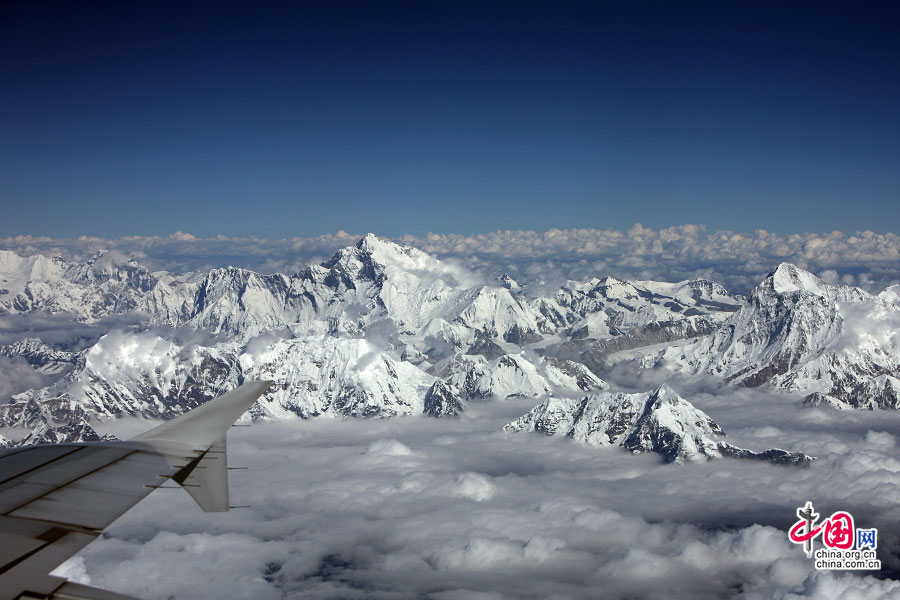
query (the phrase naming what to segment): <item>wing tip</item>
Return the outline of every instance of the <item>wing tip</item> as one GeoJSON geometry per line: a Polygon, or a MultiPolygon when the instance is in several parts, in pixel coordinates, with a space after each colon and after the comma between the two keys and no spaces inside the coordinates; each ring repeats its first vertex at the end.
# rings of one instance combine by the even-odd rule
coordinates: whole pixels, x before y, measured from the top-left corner
{"type": "Polygon", "coordinates": [[[194,443],[199,446],[208,447],[223,438],[229,427],[264,394],[274,382],[270,380],[251,380],[216,398],[148,431],[133,438],[134,441],[149,442],[166,440],[171,441],[194,443]]]}

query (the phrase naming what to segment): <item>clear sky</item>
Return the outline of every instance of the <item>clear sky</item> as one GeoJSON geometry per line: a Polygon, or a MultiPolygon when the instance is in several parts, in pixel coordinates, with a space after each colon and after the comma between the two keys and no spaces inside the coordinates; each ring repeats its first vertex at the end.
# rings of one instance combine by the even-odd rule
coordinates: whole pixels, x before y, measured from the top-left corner
{"type": "Polygon", "coordinates": [[[308,236],[343,229],[388,235],[582,227],[627,229],[635,221],[654,228],[689,222],[742,231],[900,231],[900,12],[889,3],[631,2],[602,3],[307,2],[7,2],[0,4],[0,235],[105,236],[167,234],[180,229],[198,235],[308,236]]]}

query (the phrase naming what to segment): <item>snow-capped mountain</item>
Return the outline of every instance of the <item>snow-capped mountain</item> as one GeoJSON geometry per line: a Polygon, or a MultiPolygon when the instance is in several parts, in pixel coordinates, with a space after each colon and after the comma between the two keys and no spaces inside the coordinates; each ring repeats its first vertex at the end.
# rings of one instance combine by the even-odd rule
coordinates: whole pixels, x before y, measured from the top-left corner
{"type": "Polygon", "coordinates": [[[900,305],[900,284],[894,284],[896,285],[889,286],[878,295],[883,301],[890,303],[900,305]]]}
{"type": "Polygon", "coordinates": [[[553,333],[567,337],[583,330],[582,320],[592,318],[600,332],[590,337],[612,337],[636,326],[701,314],[715,320],[741,303],[718,286],[701,280],[676,284],[653,282],[623,282],[609,278],[581,284],[572,281],[551,298],[529,297],[510,277],[491,285],[479,284],[471,273],[413,248],[398,245],[369,234],[355,245],[339,251],[330,260],[291,276],[282,274],[265,275],[233,267],[214,269],[207,273],[178,276],[163,272],[150,273],[132,261],[122,264],[103,254],[82,265],[40,256],[24,258],[7,251],[0,251],[0,314],[32,312],[66,313],[84,322],[133,310],[145,315],[149,325],[186,326],[245,341],[261,333],[285,328],[299,334],[327,331],[358,335],[375,322],[389,321],[398,336],[413,339],[432,336],[435,344],[446,343],[464,349],[475,342],[478,331],[503,347],[527,345],[553,333]]]}
{"type": "Polygon", "coordinates": [[[426,395],[437,379],[408,362],[402,361],[378,346],[364,339],[326,337],[283,339],[256,350],[245,350],[239,357],[241,375],[248,379],[271,379],[277,383],[255,407],[254,415],[281,418],[294,415],[304,418],[323,416],[356,416],[365,417],[422,414],[426,395]]]}
{"type": "Polygon", "coordinates": [[[0,356],[19,357],[23,359],[30,365],[40,372],[53,375],[64,373],[76,364],[79,354],[77,353],[57,350],[45,344],[38,338],[26,338],[12,344],[0,346],[0,356]]]}
{"type": "Polygon", "coordinates": [[[899,408],[900,402],[896,382],[900,372],[900,306],[855,287],[827,284],[812,274],[784,262],[768,275],[749,297],[749,302],[710,335],[685,344],[673,345],[657,355],[644,358],[644,365],[662,362],[673,369],[716,374],[731,382],[750,387],[766,384],[781,389],[806,393],[811,404],[826,403],[841,407],[880,408],[899,408]]]}
{"type": "Polygon", "coordinates": [[[741,299],[731,295],[718,284],[702,279],[672,283],[649,281],[623,281],[610,276],[585,283],[570,282],[556,293],[555,300],[581,318],[571,325],[574,337],[608,337],[610,333],[623,334],[636,327],[655,322],[671,322],[687,317],[704,315],[714,321],[720,321],[741,307],[741,299]],[[607,318],[602,322],[594,317],[601,315],[607,318]]]}
{"type": "Polygon", "coordinates": [[[0,415],[1,425],[37,427],[40,420],[20,415],[41,413],[51,428],[64,426],[66,415],[84,422],[126,414],[166,418],[179,414],[252,377],[277,381],[251,413],[258,418],[430,415],[457,416],[472,399],[520,397],[573,399],[608,387],[600,377],[611,356],[630,350],[650,365],[663,361],[681,370],[714,372],[746,386],[768,381],[809,394],[809,401],[858,406],[897,406],[897,305],[890,289],[877,298],[857,289],[826,285],[809,274],[783,264],[745,300],[704,279],[674,283],[596,279],[585,283],[569,282],[551,296],[535,296],[507,275],[486,284],[462,268],[370,234],[327,261],[294,274],[263,274],[232,267],[191,274],[151,273],[134,262],[99,254],[83,265],[59,259],[0,253],[0,315],[60,313],[87,323],[128,312],[132,327],[109,331],[78,353],[31,338],[0,347],[0,354],[23,359],[44,375],[58,378],[49,386],[17,394],[0,415]]]}
{"type": "Polygon", "coordinates": [[[580,398],[550,398],[504,428],[508,432],[532,431],[549,435],[562,435],[583,443],[598,446],[621,446],[635,453],[651,452],[661,455],[665,461],[679,463],[725,457],[750,458],[785,464],[807,464],[811,459],[803,454],[774,449],[759,453],[735,447],[723,441],[725,433],[717,423],[665,384],[653,391],[633,394],[603,392],[580,398]]]}
{"type": "Polygon", "coordinates": [[[457,395],[467,398],[492,398],[529,397],[536,398],[557,393],[568,394],[602,389],[607,385],[583,365],[569,361],[562,361],[521,354],[507,354],[489,361],[481,355],[456,355],[437,364],[431,369],[433,373],[445,379],[450,389],[459,391],[457,395]]]}
{"type": "Polygon", "coordinates": [[[44,401],[28,398],[0,406],[0,421],[6,427],[15,428],[25,433],[17,440],[4,438],[0,439],[0,448],[18,445],[75,441],[97,441],[101,438],[89,423],[91,416],[79,406],[72,402],[68,396],[64,395],[44,401]]]}
{"type": "MultiPolygon", "coordinates": [[[[456,355],[441,365],[439,376],[430,373],[365,339],[323,335],[314,337],[258,339],[245,346],[233,343],[183,347],[154,333],[112,331],[81,356],[81,368],[51,386],[16,395],[12,406],[29,404],[64,406],[96,417],[113,418],[125,414],[156,418],[171,418],[210,399],[247,379],[270,379],[276,382],[251,411],[256,418],[293,418],[430,414],[441,416],[461,413],[469,399],[520,397],[539,397],[555,393],[575,394],[603,387],[603,382],[581,365],[534,356],[508,355],[489,361],[479,355],[456,355]]],[[[33,422],[6,418],[8,426],[33,426],[33,422]]]]}
{"type": "Polygon", "coordinates": [[[12,252],[0,250],[0,314],[24,313],[36,310],[52,313],[68,313],[80,320],[93,320],[112,314],[118,314],[141,309],[146,305],[147,294],[159,283],[155,277],[132,260],[123,264],[108,255],[100,254],[83,264],[68,263],[59,257],[49,258],[40,255],[21,257],[12,252]]]}

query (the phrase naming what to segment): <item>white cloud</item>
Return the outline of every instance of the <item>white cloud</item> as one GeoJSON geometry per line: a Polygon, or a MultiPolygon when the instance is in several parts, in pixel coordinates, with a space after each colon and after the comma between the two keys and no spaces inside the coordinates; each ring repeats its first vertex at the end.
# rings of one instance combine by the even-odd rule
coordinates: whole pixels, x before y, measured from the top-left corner
{"type": "MultiPolygon", "coordinates": [[[[851,510],[859,524],[895,532],[898,526],[894,499],[900,480],[900,461],[895,457],[900,414],[804,410],[795,399],[747,389],[722,389],[719,381],[695,376],[669,382],[725,428],[732,443],[757,450],[776,446],[820,457],[807,470],[729,461],[679,467],[661,464],[656,456],[631,456],[619,448],[584,448],[567,440],[501,433],[500,427],[532,407],[526,400],[473,405],[462,420],[318,421],[262,424],[232,433],[232,464],[253,466],[249,472],[234,471],[233,501],[253,507],[223,515],[204,515],[181,492],[156,492],[65,567],[67,575],[146,598],[427,598],[442,599],[645,597],[663,590],[671,597],[875,597],[897,592],[897,581],[847,574],[819,574],[785,535],[797,506],[810,499],[823,511],[851,510]]],[[[707,232],[703,226],[689,225],[655,230],[636,225],[627,232],[588,229],[404,236],[396,239],[488,276],[506,272],[550,293],[561,281],[607,275],[672,280],[703,276],[744,292],[781,260],[790,260],[829,279],[876,289],[899,280],[900,236],[873,232],[779,235],[768,232],[707,232]]],[[[265,271],[294,272],[361,237],[341,231],[333,235],[277,240],[219,237],[206,240],[181,231],[167,237],[79,238],[71,241],[21,236],[0,240],[0,246],[26,254],[40,252],[84,260],[103,247],[113,265],[133,256],[150,267],[181,271],[233,264],[265,271]]],[[[0,316],[0,342],[32,337],[77,350],[127,320],[75,325],[66,315],[0,316]]],[[[635,374],[619,369],[609,375],[620,386],[645,391],[672,373],[647,370],[635,374]]],[[[34,371],[19,361],[0,361],[0,382],[20,379],[31,387],[34,371]]],[[[883,562],[894,576],[900,571],[900,542],[886,534],[880,541],[883,562]]],[[[101,344],[108,368],[131,369],[117,354],[121,341],[114,330],[101,344]]],[[[159,343],[152,330],[138,337],[147,346],[159,343]]],[[[386,322],[381,335],[389,337],[393,328],[386,322]]]]}
{"type": "Polygon", "coordinates": [[[6,403],[13,395],[32,389],[38,389],[49,384],[54,378],[38,371],[20,357],[14,357],[0,356],[0,402],[6,403]]]}
{"type": "MultiPolygon", "coordinates": [[[[394,239],[401,243],[412,245],[444,259],[452,259],[492,277],[505,271],[524,281],[558,284],[567,279],[585,279],[605,275],[672,280],[701,277],[715,280],[738,292],[747,291],[778,263],[787,260],[832,279],[877,291],[900,280],[900,236],[894,233],[854,232],[810,233],[779,235],[761,229],[752,232],[708,231],[704,226],[688,224],[656,230],[637,224],[627,231],[588,229],[533,231],[501,231],[478,234],[445,234],[405,235],[394,239]]],[[[341,231],[316,237],[269,240],[254,238],[199,238],[181,231],[169,236],[128,236],[116,239],[82,238],[64,240],[44,237],[18,236],[0,239],[0,247],[25,254],[42,253],[83,260],[102,248],[118,251],[155,269],[178,271],[205,269],[229,264],[263,271],[292,273],[328,257],[338,249],[355,243],[362,235],[341,231]]]]}
{"type": "Polygon", "coordinates": [[[460,421],[411,417],[377,421],[359,420],[267,423],[232,431],[230,464],[251,467],[232,476],[232,501],[252,507],[223,514],[202,514],[184,492],[159,490],[108,529],[108,535],[82,551],[85,573],[93,584],[148,598],[569,598],[624,597],[721,598],[877,597],[896,591],[899,582],[851,574],[816,574],[801,549],[786,539],[797,506],[810,499],[820,511],[851,510],[858,524],[885,532],[878,542],[883,563],[896,574],[898,543],[887,532],[897,530],[893,491],[900,482],[900,465],[893,442],[900,433],[900,413],[852,413],[803,409],[795,400],[752,390],[723,393],[697,392],[690,398],[720,422],[733,442],[757,448],[779,445],[820,455],[807,469],[725,460],[682,466],[662,464],[656,456],[633,456],[619,448],[592,448],[566,440],[530,434],[507,435],[499,427],[532,406],[532,401],[512,400],[475,405],[460,421]]]}

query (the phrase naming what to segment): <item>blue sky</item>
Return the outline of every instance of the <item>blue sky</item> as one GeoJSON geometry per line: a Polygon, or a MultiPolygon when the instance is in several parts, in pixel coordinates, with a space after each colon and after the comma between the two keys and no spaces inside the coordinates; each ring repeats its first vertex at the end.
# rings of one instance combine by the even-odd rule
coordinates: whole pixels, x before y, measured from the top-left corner
{"type": "Polygon", "coordinates": [[[897,10],[876,4],[792,4],[670,2],[501,4],[481,3],[90,3],[14,2],[0,6],[0,166],[1,235],[106,236],[167,234],[180,229],[203,237],[221,234],[273,238],[316,235],[343,229],[388,235],[582,227],[627,229],[635,221],[656,229],[688,222],[741,231],[763,228],[781,233],[843,230],[896,231],[900,216],[900,40],[895,31],[897,10]]]}

